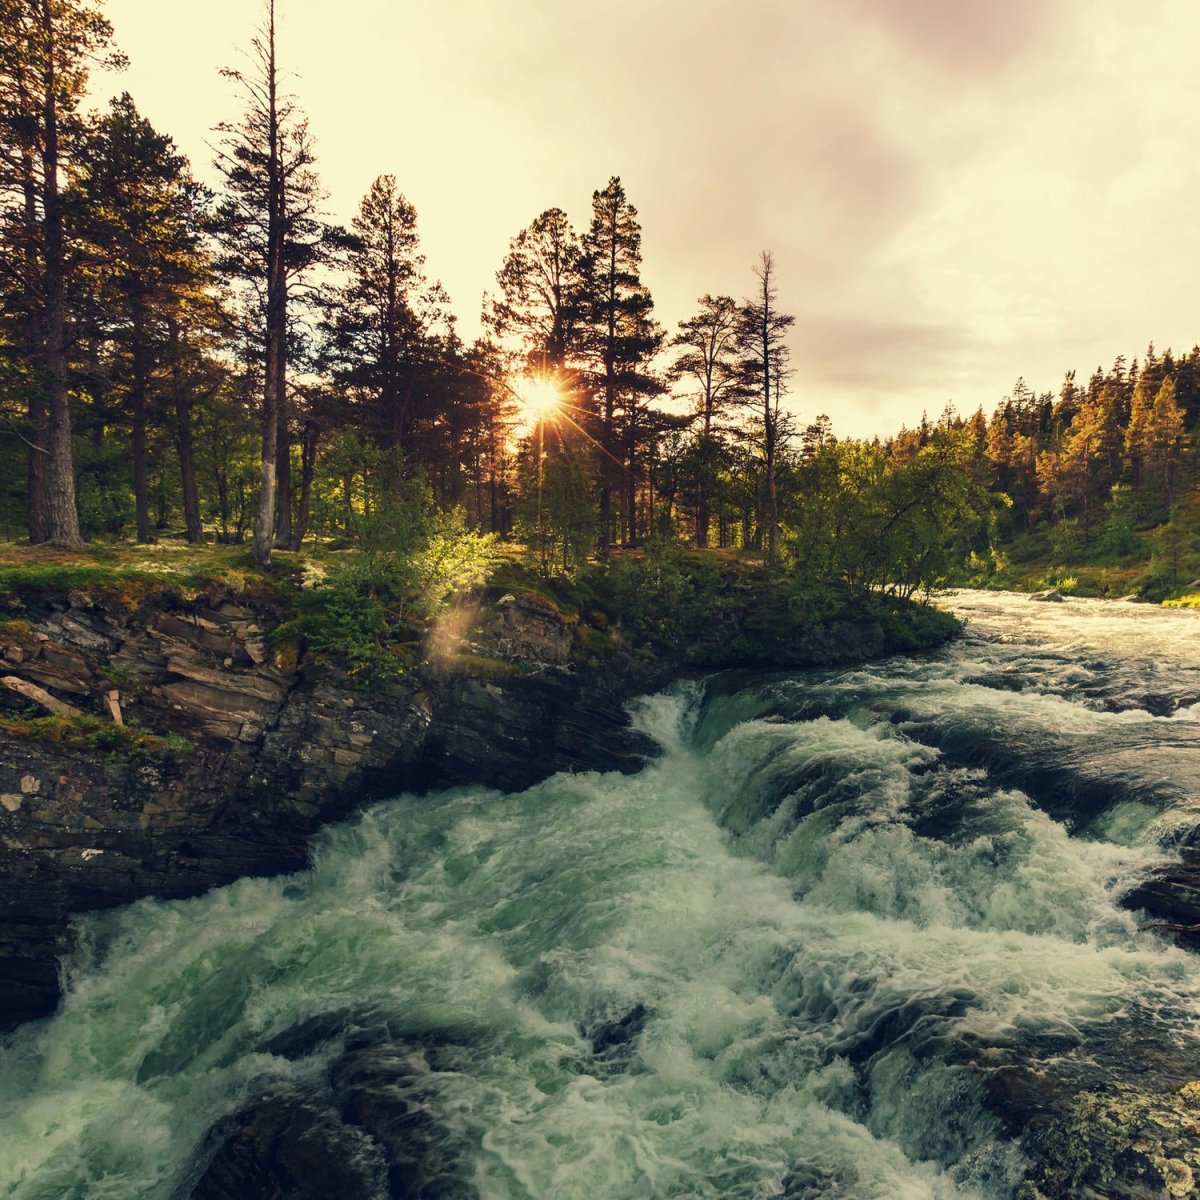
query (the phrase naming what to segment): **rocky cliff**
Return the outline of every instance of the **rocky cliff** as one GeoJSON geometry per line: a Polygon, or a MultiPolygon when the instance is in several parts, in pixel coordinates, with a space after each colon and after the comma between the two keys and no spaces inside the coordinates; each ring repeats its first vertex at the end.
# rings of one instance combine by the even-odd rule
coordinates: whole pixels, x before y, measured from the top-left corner
{"type": "MultiPolygon", "coordinates": [[[[274,646],[269,635],[285,616],[272,598],[214,590],[192,597],[161,588],[135,597],[110,593],[8,596],[0,613],[0,712],[0,1019],[5,1027],[52,1012],[59,994],[58,961],[68,944],[70,913],[126,903],[142,896],[183,897],[249,874],[275,873],[304,867],[309,836],[321,824],[379,797],[468,781],[516,790],[558,770],[637,769],[652,748],[630,728],[623,701],[662,685],[685,666],[695,645],[660,655],[632,652],[610,633],[584,627],[536,595],[507,596],[434,629],[421,663],[401,677],[363,682],[306,656],[294,645],[274,646]],[[84,714],[47,718],[28,704],[30,686],[84,714]]],[[[880,625],[866,621],[777,645],[778,666],[864,658],[890,649],[880,625]]],[[[713,644],[728,644],[736,630],[713,629],[713,644]]]]}

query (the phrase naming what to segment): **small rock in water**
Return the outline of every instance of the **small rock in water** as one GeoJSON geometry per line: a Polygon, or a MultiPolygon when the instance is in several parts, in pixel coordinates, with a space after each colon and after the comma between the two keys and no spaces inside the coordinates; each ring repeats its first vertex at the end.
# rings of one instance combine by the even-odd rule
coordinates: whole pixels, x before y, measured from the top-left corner
{"type": "Polygon", "coordinates": [[[1031,594],[1029,599],[1034,601],[1049,602],[1064,602],[1064,597],[1060,591],[1056,589],[1051,589],[1031,594]]]}

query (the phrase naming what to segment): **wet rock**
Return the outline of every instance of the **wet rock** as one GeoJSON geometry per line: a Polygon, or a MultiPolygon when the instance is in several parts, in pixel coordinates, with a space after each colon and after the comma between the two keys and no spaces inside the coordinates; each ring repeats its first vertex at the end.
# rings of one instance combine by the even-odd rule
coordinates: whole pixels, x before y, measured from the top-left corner
{"type": "Polygon", "coordinates": [[[209,1136],[209,1162],[190,1194],[192,1200],[352,1200],[377,1200],[388,1195],[385,1161],[379,1148],[363,1131],[345,1124],[336,1111],[316,1097],[286,1094],[263,1099],[216,1128],[209,1136]]]}
{"type": "Polygon", "coordinates": [[[1065,598],[1061,592],[1056,589],[1047,590],[1033,593],[1029,596],[1030,601],[1051,602],[1063,602],[1065,598]]]}
{"type": "Polygon", "coordinates": [[[1171,1200],[1176,1197],[1195,1197],[1200,1168],[1200,1084],[1192,1083],[1173,1093],[1153,1093],[1122,1085],[1080,1095],[1061,1115],[1031,1123],[1023,1136],[1022,1147],[1032,1160],[1029,1182],[1046,1200],[1069,1200],[1081,1196],[1121,1197],[1125,1200],[1171,1200]]]}
{"type": "Polygon", "coordinates": [[[461,1126],[454,1132],[438,1122],[434,1115],[447,1087],[452,1088],[455,1076],[464,1070],[464,1048],[440,1041],[413,1044],[401,1042],[348,1052],[331,1070],[331,1085],[344,1120],[363,1130],[381,1149],[388,1165],[388,1181],[390,1197],[437,1197],[441,1200],[476,1196],[470,1176],[471,1147],[462,1143],[483,1136],[483,1128],[467,1133],[461,1126]]]}
{"type": "Polygon", "coordinates": [[[1127,908],[1144,910],[1152,919],[1152,925],[1182,945],[1200,951],[1200,849],[1184,848],[1179,862],[1156,867],[1150,875],[1122,898],[1122,904],[1127,908]]]}
{"type": "MultiPolygon", "coordinates": [[[[259,1096],[210,1130],[200,1150],[189,1195],[194,1200],[413,1200],[419,1197],[446,1199],[474,1197],[464,1133],[446,1128],[434,1117],[440,1093],[464,1067],[463,1047],[437,1040],[423,1041],[391,1040],[386,1028],[348,1035],[351,1042],[368,1041],[336,1056],[321,1080],[304,1088],[281,1089],[259,1096]]],[[[312,1021],[274,1040],[271,1044],[303,1054],[334,1033],[341,1019],[333,1015],[312,1021]]]]}

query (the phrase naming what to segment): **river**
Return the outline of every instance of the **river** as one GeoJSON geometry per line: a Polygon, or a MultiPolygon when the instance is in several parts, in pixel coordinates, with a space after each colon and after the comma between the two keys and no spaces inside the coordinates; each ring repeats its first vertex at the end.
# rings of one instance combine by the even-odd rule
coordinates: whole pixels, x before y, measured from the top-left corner
{"type": "MultiPolygon", "coordinates": [[[[968,620],[968,635],[939,653],[836,671],[718,676],[636,702],[636,721],[662,748],[639,775],[564,774],[513,796],[472,788],[381,803],[318,837],[312,871],[280,879],[248,879],[188,902],[145,902],[83,919],[61,1012],[10,1037],[0,1051],[0,1195],[28,1200],[180,1198],[200,1189],[241,1109],[274,1096],[305,1109],[365,1195],[612,1200],[660,1197],[922,1200],[1011,1198],[1028,1176],[1051,1195],[1085,1194],[1068,1120],[1081,1104],[1120,1140],[1111,1098],[1169,1097],[1200,1073],[1200,959],[1166,939],[1157,920],[1120,902],[1143,878],[1175,860],[1200,820],[1200,614],[1095,600],[1042,605],[1011,595],[959,592],[944,601],[968,620]]],[[[1111,1195],[1190,1195],[1186,1137],[1158,1154],[1161,1181],[1140,1194],[1109,1171],[1111,1195]]]]}

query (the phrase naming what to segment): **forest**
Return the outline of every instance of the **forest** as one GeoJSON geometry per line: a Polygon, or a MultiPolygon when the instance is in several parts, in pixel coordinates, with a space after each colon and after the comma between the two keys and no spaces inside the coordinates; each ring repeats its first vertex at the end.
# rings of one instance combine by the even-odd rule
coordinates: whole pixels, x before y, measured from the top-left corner
{"type": "Polygon", "coordinates": [[[236,118],[214,126],[216,192],[200,184],[169,134],[153,127],[127,93],[89,108],[89,71],[122,65],[110,25],[94,0],[0,0],[0,540],[64,547],[100,542],[244,544],[261,568],[278,552],[313,547],[356,550],[353,587],[372,590],[389,570],[399,592],[418,594],[413,572],[454,585],[478,571],[498,540],[521,548],[542,575],[568,575],[620,552],[684,545],[753,555],[802,579],[909,597],[950,581],[1005,579],[1005,546],[1040,536],[1039,553],[1053,563],[1154,553],[1140,584],[1161,590],[1180,584],[1198,519],[1191,496],[1200,390],[1200,349],[1182,357],[1153,349],[1080,382],[1069,372],[1057,396],[1018,384],[991,415],[953,411],[873,441],[835,438],[818,397],[793,395],[788,315],[772,253],[748,251],[744,295],[707,294],[673,331],[660,325],[642,271],[639,214],[616,175],[593,193],[589,225],[576,231],[562,207],[549,207],[510,239],[483,305],[484,338],[464,344],[448,297],[422,254],[416,214],[396,173],[378,175],[347,228],[328,220],[313,136],[276,53],[275,0],[268,0],[242,68],[224,70],[236,118]]]}

